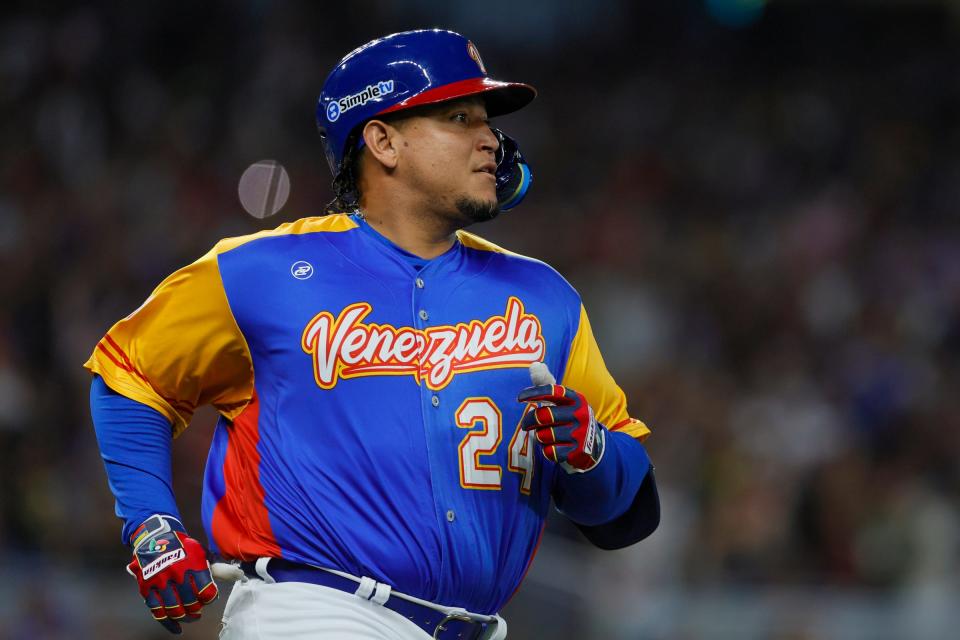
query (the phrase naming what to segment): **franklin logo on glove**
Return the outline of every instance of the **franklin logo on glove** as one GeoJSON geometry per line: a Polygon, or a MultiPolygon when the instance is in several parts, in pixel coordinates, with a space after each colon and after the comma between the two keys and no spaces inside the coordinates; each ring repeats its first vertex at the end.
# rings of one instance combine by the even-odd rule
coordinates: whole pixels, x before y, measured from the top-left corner
{"type": "MultiPolygon", "coordinates": [[[[148,579],[167,566],[182,560],[186,559],[186,554],[182,548],[177,548],[176,550],[166,554],[146,566],[142,566],[142,572],[144,579],[148,579]]],[[[143,554],[138,554],[139,557],[143,554]]]]}
{"type": "Polygon", "coordinates": [[[137,580],[141,595],[155,619],[171,632],[177,634],[181,633],[180,623],[190,623],[200,618],[202,607],[218,597],[217,587],[212,578],[205,551],[199,542],[188,536],[180,522],[169,516],[155,515],[145,521],[132,535],[133,557],[126,570],[137,580]]]}

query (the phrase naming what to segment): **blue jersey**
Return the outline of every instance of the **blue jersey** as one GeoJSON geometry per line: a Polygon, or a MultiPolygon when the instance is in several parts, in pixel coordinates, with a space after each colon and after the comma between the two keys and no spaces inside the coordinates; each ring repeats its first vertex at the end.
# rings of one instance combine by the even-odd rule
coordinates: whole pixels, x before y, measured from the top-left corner
{"type": "Polygon", "coordinates": [[[509,253],[469,233],[459,231],[453,247],[435,259],[418,262],[348,215],[303,219],[271,231],[223,241],[201,259],[168,277],[139,309],[110,329],[86,364],[114,390],[160,411],[180,434],[199,405],[212,404],[220,413],[206,466],[202,517],[211,545],[225,558],[277,557],[372,577],[410,595],[479,612],[496,612],[518,586],[533,557],[546,516],[558,468],[538,454],[531,436],[518,427],[525,406],[515,401],[519,391],[530,385],[529,364],[542,360],[559,381],[584,393],[604,425],[642,440],[649,430],[627,415],[625,397],[604,366],[578,294],[558,273],[540,261],[509,253]]]}

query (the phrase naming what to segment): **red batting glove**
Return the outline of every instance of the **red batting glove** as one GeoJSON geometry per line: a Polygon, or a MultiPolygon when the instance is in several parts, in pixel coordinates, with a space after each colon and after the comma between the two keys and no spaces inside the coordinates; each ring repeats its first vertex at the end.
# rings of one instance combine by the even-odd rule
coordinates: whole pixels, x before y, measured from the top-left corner
{"type": "Polygon", "coordinates": [[[199,542],[187,535],[181,523],[172,517],[156,515],[149,517],[132,535],[133,559],[127,566],[127,571],[137,579],[141,595],[154,618],[171,633],[178,634],[182,632],[180,624],[193,622],[201,618],[201,608],[218,597],[218,589],[212,577],[205,550],[199,542]]]}
{"type": "Polygon", "coordinates": [[[560,385],[553,384],[530,387],[519,393],[518,401],[532,404],[521,420],[521,428],[533,431],[544,455],[548,460],[561,464],[567,473],[583,473],[591,470],[600,462],[604,449],[606,428],[596,420],[592,409],[582,394],[560,385]]]}

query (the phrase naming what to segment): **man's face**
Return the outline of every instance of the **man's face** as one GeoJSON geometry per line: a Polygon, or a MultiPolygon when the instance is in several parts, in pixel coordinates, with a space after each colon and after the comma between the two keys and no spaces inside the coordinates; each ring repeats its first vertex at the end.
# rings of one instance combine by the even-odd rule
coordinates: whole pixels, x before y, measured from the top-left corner
{"type": "Polygon", "coordinates": [[[464,225],[491,219],[499,213],[496,194],[495,165],[494,158],[499,142],[490,129],[484,102],[478,96],[450,101],[419,110],[403,121],[402,128],[402,146],[400,160],[397,167],[397,176],[423,195],[425,207],[464,225]]]}

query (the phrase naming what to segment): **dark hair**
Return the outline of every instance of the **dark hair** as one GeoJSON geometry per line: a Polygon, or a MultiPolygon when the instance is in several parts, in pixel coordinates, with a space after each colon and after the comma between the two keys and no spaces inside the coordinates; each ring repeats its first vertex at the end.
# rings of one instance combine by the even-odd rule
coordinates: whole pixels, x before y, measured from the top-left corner
{"type": "MultiPolygon", "coordinates": [[[[333,199],[327,204],[323,215],[350,212],[359,209],[360,200],[359,179],[363,147],[358,146],[362,132],[363,127],[358,124],[358,131],[347,138],[345,151],[339,174],[335,177],[331,185],[334,195],[333,199]]],[[[399,127],[406,119],[427,113],[437,105],[424,105],[380,116],[376,119],[399,127]]]]}

